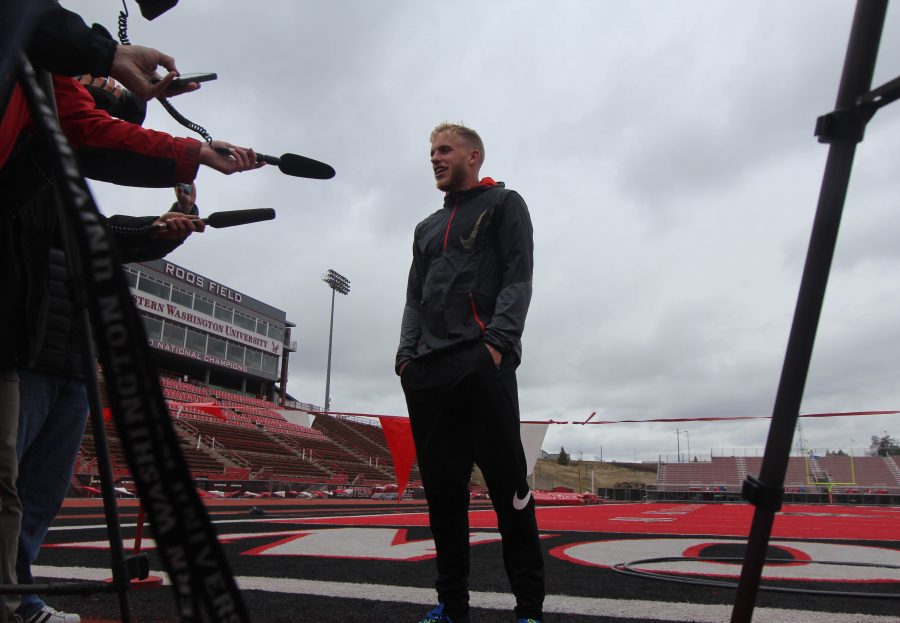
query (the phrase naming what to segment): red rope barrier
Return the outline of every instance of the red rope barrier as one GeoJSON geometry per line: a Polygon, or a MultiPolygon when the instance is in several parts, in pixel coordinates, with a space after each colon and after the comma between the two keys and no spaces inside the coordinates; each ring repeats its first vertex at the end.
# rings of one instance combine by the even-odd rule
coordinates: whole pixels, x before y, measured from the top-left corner
{"type": "MultiPolygon", "coordinates": [[[[593,412],[584,422],[572,421],[558,421],[554,420],[530,421],[522,421],[521,424],[556,424],[601,425],[629,423],[690,422],[722,421],[764,419],[771,419],[771,416],[742,416],[720,417],[670,418],[657,418],[641,420],[602,420],[590,421],[597,412],[593,412]]],[[[899,414],[900,410],[886,410],[882,411],[864,411],[803,414],[798,416],[802,418],[838,417],[873,415],[882,415],[899,414]]],[[[330,412],[319,412],[326,415],[374,418],[398,418],[409,419],[405,416],[362,413],[344,412],[330,412]]]]}

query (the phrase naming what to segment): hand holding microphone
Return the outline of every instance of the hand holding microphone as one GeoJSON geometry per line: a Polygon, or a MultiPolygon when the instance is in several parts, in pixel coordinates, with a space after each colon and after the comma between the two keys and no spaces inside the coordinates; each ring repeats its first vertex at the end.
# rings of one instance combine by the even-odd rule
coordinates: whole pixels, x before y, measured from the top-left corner
{"type": "Polygon", "coordinates": [[[154,233],[154,237],[170,240],[183,240],[195,232],[202,232],[206,229],[206,224],[203,219],[195,215],[172,211],[160,216],[152,225],[153,229],[158,230],[154,233]]]}
{"type": "MultiPolygon", "coordinates": [[[[315,179],[329,179],[335,176],[335,169],[328,164],[303,156],[286,152],[279,157],[255,153],[252,148],[239,147],[223,141],[214,140],[205,129],[185,118],[167,102],[164,97],[159,97],[162,104],[178,122],[203,136],[207,140],[201,147],[199,162],[227,175],[237,172],[259,168],[266,163],[276,165],[282,173],[293,176],[315,179]]],[[[177,78],[173,59],[165,57],[171,64],[169,73],[163,78],[154,75],[153,87],[158,96],[161,86],[165,86],[162,93],[172,95],[198,89],[199,83],[218,78],[216,73],[190,74],[177,78]]]]}
{"type": "Polygon", "coordinates": [[[223,141],[214,140],[210,143],[203,143],[200,152],[200,163],[227,175],[237,172],[258,168],[264,165],[264,162],[258,160],[252,148],[239,147],[223,141]]]}
{"type": "MultiPolygon", "coordinates": [[[[245,166],[237,170],[245,170],[249,168],[258,168],[264,164],[272,164],[278,167],[281,172],[291,176],[315,179],[329,179],[335,176],[335,170],[330,165],[301,155],[286,153],[279,157],[258,153],[249,148],[237,148],[232,145],[219,141],[214,141],[208,146],[204,144],[204,148],[210,147],[220,157],[226,159],[231,158],[236,161],[247,155],[254,164],[253,166],[245,166]]],[[[201,150],[201,162],[228,174],[235,171],[228,171],[214,165],[215,160],[205,161],[201,150]]]]}
{"type": "Polygon", "coordinates": [[[151,226],[154,231],[154,237],[181,241],[187,238],[191,233],[204,231],[206,224],[197,216],[198,212],[195,206],[197,194],[196,184],[190,183],[180,183],[175,186],[176,201],[172,206],[169,211],[158,218],[151,226]]]}
{"type": "Polygon", "coordinates": [[[203,232],[207,226],[215,228],[224,228],[269,220],[273,220],[276,215],[275,210],[270,208],[263,208],[259,209],[249,209],[220,212],[213,213],[204,218],[175,212],[169,212],[163,215],[153,224],[153,228],[161,231],[156,236],[172,239],[184,238],[194,231],[203,232]]]}
{"type": "Polygon", "coordinates": [[[248,209],[219,212],[215,212],[200,220],[206,225],[215,228],[222,228],[236,226],[275,219],[276,214],[275,210],[271,208],[260,208],[258,209],[248,209]]]}

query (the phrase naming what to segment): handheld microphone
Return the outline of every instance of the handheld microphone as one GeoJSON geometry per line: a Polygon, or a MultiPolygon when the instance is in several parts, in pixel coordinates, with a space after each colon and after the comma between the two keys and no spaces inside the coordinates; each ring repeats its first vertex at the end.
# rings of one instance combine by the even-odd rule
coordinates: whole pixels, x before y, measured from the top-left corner
{"type": "Polygon", "coordinates": [[[280,158],[273,156],[257,153],[257,160],[278,166],[279,170],[288,175],[316,179],[329,179],[335,176],[335,172],[334,168],[327,164],[304,156],[288,153],[283,154],[280,158]]]}
{"type": "Polygon", "coordinates": [[[217,228],[222,228],[270,220],[274,219],[276,215],[275,209],[270,208],[262,208],[258,209],[246,209],[212,213],[201,220],[210,227],[217,228]]]}
{"type": "MultiPolygon", "coordinates": [[[[201,219],[207,226],[214,228],[223,228],[275,219],[276,214],[275,210],[271,208],[261,208],[259,209],[246,209],[212,213],[206,217],[201,219]]],[[[151,226],[155,229],[166,229],[166,223],[156,223],[151,226]]]]}

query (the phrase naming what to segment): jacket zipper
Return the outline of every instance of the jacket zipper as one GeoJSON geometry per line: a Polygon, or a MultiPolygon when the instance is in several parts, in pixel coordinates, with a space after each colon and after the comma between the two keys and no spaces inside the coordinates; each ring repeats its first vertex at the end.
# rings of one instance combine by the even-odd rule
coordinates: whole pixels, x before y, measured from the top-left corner
{"type": "Polygon", "coordinates": [[[486,329],[484,324],[480,318],[477,311],[474,299],[473,293],[470,291],[468,294],[475,321],[480,327],[483,334],[486,329]]]}
{"type": "Polygon", "coordinates": [[[453,220],[458,207],[458,203],[455,203],[446,227],[443,245],[443,250],[447,250],[449,235],[452,223],[453,220]]]}

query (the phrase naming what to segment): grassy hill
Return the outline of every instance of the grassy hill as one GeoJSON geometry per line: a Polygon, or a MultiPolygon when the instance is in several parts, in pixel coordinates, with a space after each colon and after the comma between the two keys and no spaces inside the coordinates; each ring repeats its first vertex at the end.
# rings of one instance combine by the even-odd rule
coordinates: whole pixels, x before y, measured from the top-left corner
{"type": "MultiPolygon", "coordinates": [[[[623,483],[656,484],[656,464],[620,464],[592,461],[574,461],[568,466],[558,465],[555,461],[539,459],[535,467],[533,489],[548,490],[561,486],[570,488],[578,492],[590,491],[592,472],[594,489],[604,487],[613,487],[623,483]]],[[[482,476],[476,468],[473,480],[480,484],[485,483],[482,476]]]]}

